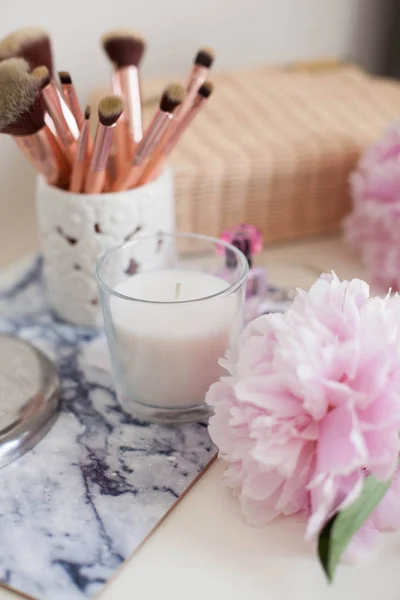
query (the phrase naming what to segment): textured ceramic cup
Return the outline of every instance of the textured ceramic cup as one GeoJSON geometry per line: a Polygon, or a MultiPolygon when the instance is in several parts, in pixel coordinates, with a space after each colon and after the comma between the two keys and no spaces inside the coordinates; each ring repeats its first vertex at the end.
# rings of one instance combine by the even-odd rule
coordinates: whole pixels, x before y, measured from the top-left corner
{"type": "MultiPolygon", "coordinates": [[[[174,193],[172,172],[167,167],[158,179],[138,188],[117,193],[91,194],[76,194],[48,185],[44,179],[38,178],[36,199],[39,234],[44,263],[44,278],[51,306],[59,317],[74,324],[98,327],[102,325],[102,317],[98,297],[98,291],[95,274],[96,264],[99,258],[112,248],[141,236],[174,231],[174,193]]],[[[123,263],[117,267],[122,271],[128,272],[132,265],[123,263]]],[[[160,254],[168,249],[164,246],[160,246],[160,254]]]]}

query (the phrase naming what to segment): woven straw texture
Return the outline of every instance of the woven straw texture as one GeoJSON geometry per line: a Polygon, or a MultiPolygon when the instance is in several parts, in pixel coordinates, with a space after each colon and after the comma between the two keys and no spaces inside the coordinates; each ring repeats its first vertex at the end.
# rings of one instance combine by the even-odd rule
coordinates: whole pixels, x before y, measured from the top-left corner
{"type": "MultiPolygon", "coordinates": [[[[274,69],[265,67],[214,75],[215,91],[208,105],[192,125],[170,157],[175,179],[177,230],[218,236],[224,228],[243,222],[259,226],[266,243],[337,230],[343,216],[349,209],[348,177],[360,154],[400,113],[400,83],[373,77],[354,66],[331,65],[326,68],[274,69]]],[[[153,114],[155,105],[151,103],[146,109],[147,119],[153,114]]],[[[148,87],[145,97],[151,92],[148,87]]]]}

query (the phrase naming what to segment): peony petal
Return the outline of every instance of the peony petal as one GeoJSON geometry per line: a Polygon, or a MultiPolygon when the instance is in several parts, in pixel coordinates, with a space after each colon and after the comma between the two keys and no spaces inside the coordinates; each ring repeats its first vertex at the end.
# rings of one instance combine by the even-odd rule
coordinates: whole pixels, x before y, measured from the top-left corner
{"type": "Polygon", "coordinates": [[[386,429],[388,427],[395,426],[400,429],[400,395],[391,393],[393,394],[381,394],[365,408],[358,411],[358,415],[362,431],[386,429]]]}
{"type": "Polygon", "coordinates": [[[348,507],[357,500],[361,493],[363,488],[364,482],[364,477],[362,472],[355,472],[348,477],[342,478],[341,477],[340,484],[338,495],[336,499],[338,503],[335,507],[335,511],[339,511],[343,510],[348,507]]]}
{"type": "Polygon", "coordinates": [[[361,405],[366,404],[364,394],[354,391],[348,383],[343,383],[335,381],[322,380],[321,383],[325,390],[327,399],[327,403],[329,407],[333,407],[338,406],[347,402],[351,402],[353,404],[361,405]]]}
{"type": "Polygon", "coordinates": [[[244,494],[240,494],[239,499],[243,513],[250,524],[258,526],[263,526],[271,521],[281,514],[280,510],[275,507],[277,501],[281,492],[279,487],[275,491],[267,501],[261,501],[255,500],[251,497],[244,494]]]}
{"type": "Polygon", "coordinates": [[[234,401],[233,391],[230,385],[223,381],[218,381],[210,386],[205,399],[208,404],[212,406],[216,406],[221,403],[222,400],[234,401]]]}
{"type": "Polygon", "coordinates": [[[366,150],[360,160],[359,167],[360,171],[367,171],[372,167],[388,159],[398,157],[400,156],[400,131],[398,123],[391,125],[384,133],[381,139],[366,150]]]}
{"type": "Polygon", "coordinates": [[[215,415],[211,416],[208,429],[211,438],[218,448],[220,456],[229,459],[234,446],[236,442],[235,434],[227,427],[228,419],[222,410],[220,408],[215,415]]]}
{"type": "Polygon", "coordinates": [[[319,435],[319,424],[313,421],[312,421],[308,423],[304,429],[302,429],[300,434],[303,439],[308,440],[317,440],[317,439],[319,435]]]}
{"type": "Polygon", "coordinates": [[[307,483],[310,479],[310,475],[313,467],[314,448],[314,444],[307,444],[303,446],[297,461],[297,466],[291,477],[287,478],[282,488],[282,492],[276,506],[285,514],[289,514],[300,511],[305,511],[309,503],[309,495],[306,487],[307,483]]]}
{"type": "Polygon", "coordinates": [[[248,377],[235,383],[234,388],[236,396],[239,401],[250,403],[261,408],[266,411],[279,417],[291,417],[304,413],[301,403],[298,398],[291,395],[285,388],[284,377],[275,376],[259,376],[248,377]]]}
{"type": "Polygon", "coordinates": [[[231,409],[235,406],[232,388],[223,382],[217,382],[211,386],[206,396],[206,402],[212,406],[215,406],[216,410],[209,420],[208,430],[211,438],[219,449],[221,455],[229,456],[236,442],[236,436],[235,431],[230,428],[229,421],[231,414],[231,409]]]}
{"type": "Polygon", "coordinates": [[[369,524],[379,530],[384,531],[400,531],[400,475],[398,470],[397,470],[390,487],[380,503],[378,505],[368,521],[369,524]]]}
{"type": "Polygon", "coordinates": [[[301,439],[292,439],[284,444],[277,444],[267,440],[262,440],[257,443],[251,452],[252,457],[261,465],[268,470],[276,469],[283,477],[287,478],[292,477],[296,470],[299,456],[303,449],[304,444],[301,439]]]}
{"type": "Polygon", "coordinates": [[[312,483],[308,486],[313,486],[311,490],[311,497],[312,511],[307,525],[305,537],[308,540],[316,536],[321,530],[332,514],[335,500],[337,493],[337,487],[336,483],[333,479],[325,477],[323,481],[318,481],[318,485],[312,483]]]}
{"type": "Polygon", "coordinates": [[[242,487],[242,493],[246,496],[248,496],[257,501],[265,500],[271,497],[284,482],[284,477],[276,471],[271,471],[269,472],[259,472],[246,478],[242,487]]]}
{"type": "Polygon", "coordinates": [[[385,481],[392,477],[397,464],[400,447],[400,440],[397,427],[380,431],[368,431],[364,433],[364,438],[368,449],[369,459],[366,465],[370,471],[380,480],[385,481]]]}
{"type": "Polygon", "coordinates": [[[384,353],[379,354],[381,355],[373,355],[367,360],[361,360],[357,373],[353,378],[351,382],[351,388],[364,394],[366,400],[365,404],[368,404],[381,390],[385,385],[388,380],[388,375],[391,365],[384,353]]]}
{"type": "Polygon", "coordinates": [[[320,435],[317,444],[317,472],[328,474],[331,476],[350,474],[354,469],[361,468],[367,459],[367,451],[359,426],[357,419],[352,409],[348,406],[344,405],[336,408],[331,411],[321,423],[320,428],[320,435]]]}
{"type": "Polygon", "coordinates": [[[342,556],[342,562],[346,564],[357,564],[364,558],[370,555],[377,547],[376,540],[377,542],[377,531],[373,528],[365,524],[356,532],[342,556]]]}
{"type": "Polygon", "coordinates": [[[311,492],[311,515],[308,524],[306,534],[308,540],[319,533],[328,520],[332,517],[334,513],[345,508],[355,501],[359,496],[362,490],[364,478],[362,470],[352,472],[349,476],[342,477],[317,476],[309,485],[311,492]]]}
{"type": "Polygon", "coordinates": [[[273,347],[270,347],[261,336],[254,336],[254,337],[246,341],[243,345],[237,364],[237,374],[241,377],[251,375],[253,370],[257,371],[260,367],[265,370],[271,362],[273,357],[273,347]]]}
{"type": "Polygon", "coordinates": [[[321,420],[327,412],[329,407],[327,394],[325,386],[322,384],[320,376],[316,373],[314,368],[309,365],[302,364],[297,367],[296,372],[299,382],[299,389],[300,393],[303,398],[303,408],[311,417],[317,421],[321,420]]]}

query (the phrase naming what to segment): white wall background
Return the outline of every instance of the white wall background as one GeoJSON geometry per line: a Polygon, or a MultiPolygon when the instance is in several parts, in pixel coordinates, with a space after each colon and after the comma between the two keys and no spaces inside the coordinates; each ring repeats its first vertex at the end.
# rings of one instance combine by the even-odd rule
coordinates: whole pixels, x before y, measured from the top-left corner
{"type": "MultiPolygon", "coordinates": [[[[83,101],[87,99],[90,89],[101,84],[108,76],[109,68],[98,42],[99,37],[107,29],[118,27],[131,27],[141,32],[148,38],[149,48],[144,65],[144,74],[153,75],[183,72],[187,69],[199,44],[215,47],[218,56],[216,68],[223,68],[329,55],[348,57],[373,70],[379,69],[382,60],[390,19],[391,0],[106,0],[15,0],[11,2],[1,1],[0,37],[21,26],[37,24],[46,27],[53,34],[57,69],[70,70],[83,101]]],[[[0,263],[3,245],[7,243],[11,253],[16,245],[21,246],[20,236],[24,236],[25,248],[31,248],[33,238],[33,192],[34,176],[29,166],[19,155],[11,140],[2,135],[0,143],[0,263]]]]}

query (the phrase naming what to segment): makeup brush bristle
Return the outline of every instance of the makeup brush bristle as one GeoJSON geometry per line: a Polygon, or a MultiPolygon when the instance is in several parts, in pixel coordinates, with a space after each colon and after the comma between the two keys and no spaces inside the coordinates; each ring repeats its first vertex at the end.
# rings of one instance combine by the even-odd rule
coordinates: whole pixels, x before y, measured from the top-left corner
{"type": "Polygon", "coordinates": [[[20,58],[12,58],[4,60],[0,64],[0,128],[3,133],[7,133],[13,135],[29,135],[39,130],[44,125],[44,114],[45,110],[43,100],[40,93],[40,86],[38,80],[29,73],[29,66],[27,62],[20,58]]]}
{"type": "Polygon", "coordinates": [[[146,46],[146,41],[142,36],[134,31],[127,29],[121,29],[108,32],[102,38],[102,45],[110,60],[119,68],[133,65],[137,67],[141,63],[146,46]]]}
{"type": "Polygon", "coordinates": [[[25,44],[39,39],[44,37],[48,37],[48,34],[46,30],[40,27],[26,27],[15,31],[11,33],[5,37],[0,41],[0,54],[12,54],[19,50],[20,47],[25,44]]]}
{"type": "Polygon", "coordinates": [[[29,74],[29,65],[25,60],[17,58],[11,58],[0,63],[0,127],[3,128],[16,120],[20,114],[27,111],[33,103],[30,94],[30,86],[27,77],[29,74]]]}
{"type": "Polygon", "coordinates": [[[201,48],[196,55],[194,63],[199,66],[203,66],[204,67],[209,68],[211,67],[213,63],[215,58],[215,54],[213,50],[210,48],[201,48]]]}
{"type": "Polygon", "coordinates": [[[52,58],[52,52],[50,38],[48,32],[44,29],[40,27],[26,27],[11,33],[0,41],[0,54],[1,58],[16,57],[24,58],[29,63],[31,70],[41,65],[46,65],[51,74],[53,69],[52,58]]]}
{"type": "Polygon", "coordinates": [[[58,74],[60,81],[61,84],[64,85],[72,84],[72,79],[69,72],[65,71],[59,71],[58,74]]]}
{"type": "Polygon", "coordinates": [[[40,87],[42,89],[47,85],[50,83],[50,74],[48,68],[43,65],[36,68],[32,71],[32,76],[37,80],[40,87]]]}
{"type": "Polygon", "coordinates": [[[116,123],[122,113],[124,107],[122,98],[120,96],[113,95],[107,96],[102,99],[99,104],[98,109],[99,120],[102,125],[106,126],[110,126],[116,123]]]}
{"type": "Polygon", "coordinates": [[[169,112],[173,113],[176,108],[182,103],[185,97],[185,89],[181,84],[177,83],[171,83],[165,90],[162,96],[160,103],[160,109],[165,112],[169,112]]]}
{"type": "Polygon", "coordinates": [[[198,91],[198,95],[199,95],[204,98],[207,98],[212,94],[214,85],[209,81],[205,81],[201,86],[198,91]]]}
{"type": "Polygon", "coordinates": [[[91,109],[90,105],[87,105],[85,109],[84,118],[87,120],[89,120],[91,116],[91,109]]]}

